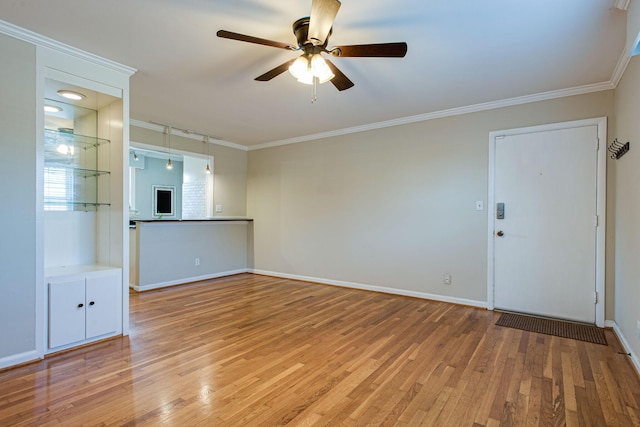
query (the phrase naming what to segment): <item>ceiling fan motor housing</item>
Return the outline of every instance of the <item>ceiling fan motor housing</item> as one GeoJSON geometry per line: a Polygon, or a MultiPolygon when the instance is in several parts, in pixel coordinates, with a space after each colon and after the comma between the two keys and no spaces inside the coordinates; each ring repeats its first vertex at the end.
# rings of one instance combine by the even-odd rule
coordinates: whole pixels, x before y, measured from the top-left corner
{"type": "Polygon", "coordinates": [[[314,45],[313,42],[308,39],[308,33],[309,27],[310,17],[303,17],[294,22],[292,26],[295,37],[301,50],[308,54],[318,53],[325,50],[328,42],[329,37],[332,33],[332,27],[323,44],[319,45],[314,45]]]}

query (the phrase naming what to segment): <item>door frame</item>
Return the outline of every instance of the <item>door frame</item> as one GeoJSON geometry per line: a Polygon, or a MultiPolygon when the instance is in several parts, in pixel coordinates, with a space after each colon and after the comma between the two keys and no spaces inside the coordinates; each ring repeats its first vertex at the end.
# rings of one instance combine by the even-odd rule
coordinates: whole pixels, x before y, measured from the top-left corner
{"type": "Polygon", "coordinates": [[[487,276],[487,308],[494,311],[495,295],[495,231],[494,227],[495,205],[495,168],[496,140],[509,136],[531,133],[536,133],[588,126],[597,126],[598,143],[597,147],[597,171],[596,206],[597,223],[596,232],[596,270],[595,275],[596,285],[595,289],[597,301],[595,305],[596,313],[596,326],[604,328],[605,320],[605,288],[606,208],[606,175],[607,153],[606,147],[607,135],[607,117],[557,123],[495,131],[489,133],[488,195],[487,210],[487,239],[488,243],[487,276]]]}

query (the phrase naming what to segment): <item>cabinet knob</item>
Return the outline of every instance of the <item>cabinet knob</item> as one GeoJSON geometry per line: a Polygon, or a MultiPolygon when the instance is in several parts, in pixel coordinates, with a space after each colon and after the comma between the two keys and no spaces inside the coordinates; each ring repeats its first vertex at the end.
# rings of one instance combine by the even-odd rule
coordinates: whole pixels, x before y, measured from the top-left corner
{"type": "Polygon", "coordinates": [[[77,307],[80,308],[84,307],[84,305],[85,304],[81,303],[80,304],[79,303],[77,307]]]}
{"type": "Polygon", "coordinates": [[[95,305],[95,303],[96,302],[92,301],[88,304],[91,306],[95,305]]]}

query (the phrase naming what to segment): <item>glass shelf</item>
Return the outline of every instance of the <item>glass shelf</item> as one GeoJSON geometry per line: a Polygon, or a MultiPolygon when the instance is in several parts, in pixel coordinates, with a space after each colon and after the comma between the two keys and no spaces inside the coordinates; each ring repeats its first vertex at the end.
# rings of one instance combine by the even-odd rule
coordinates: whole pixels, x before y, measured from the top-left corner
{"type": "Polygon", "coordinates": [[[95,177],[103,175],[109,175],[111,172],[101,170],[80,168],[72,166],[51,161],[45,161],[45,168],[51,168],[60,169],[71,172],[74,176],[78,177],[85,178],[95,177]]]}
{"type": "Polygon", "coordinates": [[[47,211],[96,211],[98,207],[106,206],[110,206],[110,203],[85,202],[79,201],[69,202],[71,201],[50,200],[45,197],[44,202],[47,211]]]}
{"type": "Polygon", "coordinates": [[[82,148],[91,148],[110,143],[109,139],[105,139],[77,134],[59,130],[45,129],[45,146],[50,145],[57,146],[60,144],[70,144],[82,148]]]}
{"type": "Polygon", "coordinates": [[[55,130],[46,128],[44,132],[44,205],[45,211],[96,211],[99,206],[110,206],[109,199],[110,174],[109,160],[110,140],[77,134],[70,130],[62,129],[55,130]]]}

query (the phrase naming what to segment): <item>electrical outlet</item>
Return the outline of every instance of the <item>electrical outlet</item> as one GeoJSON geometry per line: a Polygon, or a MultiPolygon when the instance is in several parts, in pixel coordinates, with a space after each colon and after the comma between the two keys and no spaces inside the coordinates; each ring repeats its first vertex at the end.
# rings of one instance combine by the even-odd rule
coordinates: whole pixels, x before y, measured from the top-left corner
{"type": "Polygon", "coordinates": [[[215,208],[215,212],[218,213],[222,213],[223,211],[223,205],[216,205],[215,208]]]}
{"type": "Polygon", "coordinates": [[[446,273],[443,278],[443,283],[446,285],[450,285],[451,283],[451,275],[447,273],[446,273]]]}
{"type": "Polygon", "coordinates": [[[195,258],[195,266],[199,266],[200,264],[200,258],[195,258]]]}

